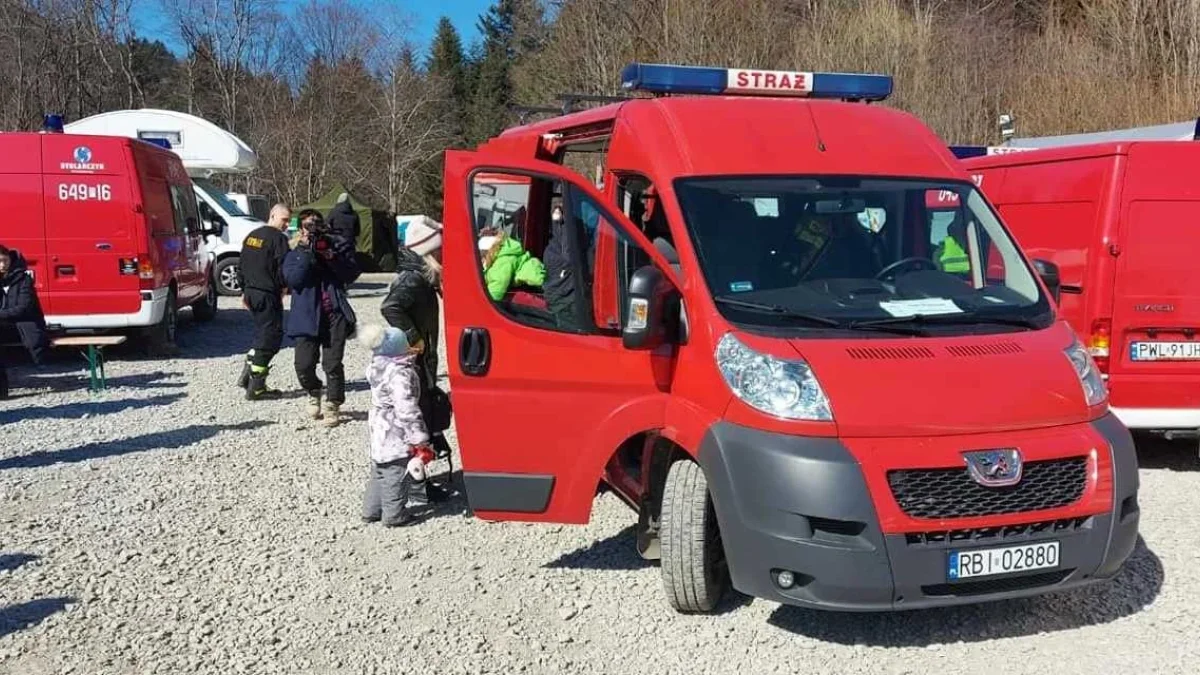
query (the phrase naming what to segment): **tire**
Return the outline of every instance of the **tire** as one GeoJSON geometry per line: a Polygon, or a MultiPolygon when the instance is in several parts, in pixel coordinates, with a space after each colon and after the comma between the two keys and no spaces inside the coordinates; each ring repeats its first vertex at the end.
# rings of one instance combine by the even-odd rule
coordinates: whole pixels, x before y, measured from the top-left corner
{"type": "Polygon", "coordinates": [[[728,570],[714,508],[707,487],[707,481],[699,465],[690,460],[679,460],[670,467],[663,490],[660,527],[661,557],[661,575],[669,604],[680,613],[707,613],[715,609],[729,584],[728,570]]]}
{"type": "Polygon", "coordinates": [[[218,306],[218,299],[215,279],[210,278],[206,288],[205,296],[191,306],[196,320],[202,322],[207,322],[213,320],[217,314],[218,306]]]}
{"type": "Polygon", "coordinates": [[[241,295],[241,288],[237,280],[238,265],[241,259],[237,256],[230,256],[217,261],[213,270],[213,279],[216,283],[217,292],[222,295],[233,297],[241,295]]]}
{"type": "Polygon", "coordinates": [[[146,351],[151,356],[170,355],[175,353],[177,349],[178,312],[176,291],[172,287],[168,294],[163,316],[159,323],[147,329],[145,336],[146,340],[146,351]]]}

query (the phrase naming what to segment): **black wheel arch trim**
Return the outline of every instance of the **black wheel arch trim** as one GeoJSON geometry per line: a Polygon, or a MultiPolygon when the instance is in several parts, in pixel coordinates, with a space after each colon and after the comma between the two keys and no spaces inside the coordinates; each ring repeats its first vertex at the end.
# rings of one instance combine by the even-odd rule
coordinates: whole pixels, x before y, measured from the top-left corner
{"type": "Polygon", "coordinates": [[[548,507],[555,483],[555,476],[548,474],[531,474],[463,471],[463,480],[469,505],[473,511],[511,512],[516,513],[544,513],[548,507]]]}

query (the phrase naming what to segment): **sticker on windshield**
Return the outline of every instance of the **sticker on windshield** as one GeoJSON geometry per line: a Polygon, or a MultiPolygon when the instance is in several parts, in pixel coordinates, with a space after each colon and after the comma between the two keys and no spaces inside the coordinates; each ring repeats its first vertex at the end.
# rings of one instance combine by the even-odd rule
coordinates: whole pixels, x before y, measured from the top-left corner
{"type": "Polygon", "coordinates": [[[895,317],[910,317],[918,315],[954,314],[963,313],[962,309],[951,300],[942,298],[925,298],[927,299],[884,301],[878,303],[881,309],[895,317]]]}
{"type": "Polygon", "coordinates": [[[746,281],[739,281],[730,283],[730,290],[735,293],[748,292],[753,290],[753,286],[752,282],[746,281]]]}
{"type": "Polygon", "coordinates": [[[873,233],[877,233],[881,231],[886,221],[886,210],[882,208],[872,207],[868,207],[857,214],[858,221],[864,228],[873,233]]]}

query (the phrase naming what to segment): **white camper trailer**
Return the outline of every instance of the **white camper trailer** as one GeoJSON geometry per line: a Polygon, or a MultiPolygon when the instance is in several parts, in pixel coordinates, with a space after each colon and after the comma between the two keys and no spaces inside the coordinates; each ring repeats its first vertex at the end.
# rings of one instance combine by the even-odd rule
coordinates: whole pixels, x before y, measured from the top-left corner
{"type": "MultiPolygon", "coordinates": [[[[207,237],[206,249],[214,259],[213,271],[218,291],[225,295],[239,295],[241,290],[237,283],[237,269],[242,243],[248,233],[264,223],[209,180],[216,174],[236,174],[249,172],[257,166],[258,158],[252,149],[240,139],[207,120],[180,112],[152,109],[114,111],[95,115],[66,125],[65,133],[130,137],[152,142],[164,142],[179,155],[193,182],[202,219],[221,228],[221,234],[207,237]]],[[[238,201],[244,200],[247,205],[258,196],[238,194],[238,201]]]]}

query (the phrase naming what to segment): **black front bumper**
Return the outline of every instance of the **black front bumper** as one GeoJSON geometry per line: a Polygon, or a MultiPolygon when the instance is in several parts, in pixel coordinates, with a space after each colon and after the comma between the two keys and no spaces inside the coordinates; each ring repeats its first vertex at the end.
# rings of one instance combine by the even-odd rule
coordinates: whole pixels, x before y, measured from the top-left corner
{"type": "Polygon", "coordinates": [[[1138,534],[1137,459],[1130,433],[1111,415],[1093,423],[1098,432],[1109,441],[1114,473],[1114,505],[1111,513],[1009,529],[985,539],[956,540],[938,533],[923,535],[883,535],[860,465],[839,440],[778,435],[724,423],[713,425],[700,448],[699,459],[708,479],[734,587],[742,593],[786,604],[845,611],[885,611],[981,602],[1025,596],[1078,587],[1114,576],[1134,549],[1138,534]],[[1053,539],[1060,542],[1060,567],[1047,572],[947,583],[946,574],[948,551],[1026,544],[1053,539]],[[780,570],[792,571],[796,582],[786,590],[775,582],[780,570]]]}

